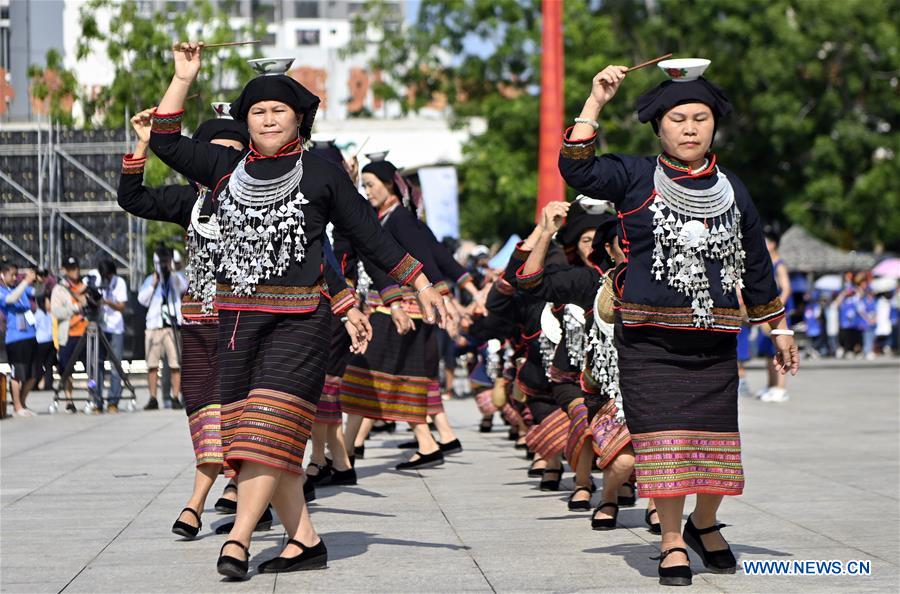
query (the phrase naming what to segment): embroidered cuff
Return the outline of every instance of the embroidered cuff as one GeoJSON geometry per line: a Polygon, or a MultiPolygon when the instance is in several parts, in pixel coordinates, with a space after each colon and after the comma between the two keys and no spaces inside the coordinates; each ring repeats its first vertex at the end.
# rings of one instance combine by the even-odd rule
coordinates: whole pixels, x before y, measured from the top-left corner
{"type": "Polygon", "coordinates": [[[434,288],[443,296],[447,296],[451,295],[451,291],[449,286],[447,282],[442,280],[434,284],[434,288]]]}
{"type": "Polygon", "coordinates": [[[531,252],[531,250],[524,248],[524,241],[520,241],[516,246],[512,255],[511,258],[519,261],[523,262],[527,259],[531,252]]]}
{"type": "Polygon", "coordinates": [[[595,142],[597,137],[596,133],[586,139],[572,139],[571,134],[574,126],[569,128],[564,132],[561,150],[561,156],[572,159],[587,159],[595,156],[595,142]]]}
{"type": "Polygon", "coordinates": [[[403,295],[402,288],[398,285],[390,285],[379,292],[383,304],[386,305],[402,299],[403,295]]]}
{"type": "Polygon", "coordinates": [[[747,306],[747,312],[750,323],[755,324],[760,324],[773,321],[781,317],[785,314],[785,309],[779,297],[777,297],[767,304],[761,305],[747,306]]]}
{"type": "Polygon", "coordinates": [[[340,316],[356,305],[357,303],[355,292],[348,288],[342,290],[336,294],[331,296],[330,300],[332,311],[335,316],[340,316]]]}
{"type": "Polygon", "coordinates": [[[560,369],[554,365],[551,365],[548,374],[550,381],[557,384],[578,383],[580,372],[564,370],[560,369]]]}
{"type": "Polygon", "coordinates": [[[409,283],[416,275],[422,271],[423,265],[409,254],[407,252],[401,260],[388,274],[401,285],[409,283]]]}
{"type": "Polygon", "coordinates": [[[542,268],[531,274],[524,274],[523,271],[525,264],[524,264],[516,270],[517,283],[519,288],[526,291],[534,288],[538,286],[542,283],[544,273],[544,269],[542,268]]]}
{"type": "Polygon", "coordinates": [[[163,134],[181,134],[181,125],[184,114],[184,109],[172,114],[161,114],[155,111],[152,115],[151,133],[163,134]]]}
{"type": "Polygon", "coordinates": [[[127,154],[123,157],[121,174],[143,174],[146,162],[146,157],[138,158],[137,159],[133,158],[133,154],[127,154]]]}
{"type": "Polygon", "coordinates": [[[457,285],[461,286],[465,284],[470,281],[474,281],[472,275],[467,271],[460,276],[456,281],[457,285]]]}

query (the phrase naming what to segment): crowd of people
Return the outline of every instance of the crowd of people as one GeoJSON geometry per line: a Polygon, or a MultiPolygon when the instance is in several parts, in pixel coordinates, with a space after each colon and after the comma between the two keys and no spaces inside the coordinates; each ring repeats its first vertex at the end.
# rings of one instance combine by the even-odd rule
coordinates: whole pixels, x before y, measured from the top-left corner
{"type": "MultiPolygon", "coordinates": [[[[611,65],[595,76],[582,112],[563,137],[558,169],[580,198],[550,203],[499,274],[485,269],[481,250],[467,270],[425,225],[421,194],[388,160],[373,160],[363,167],[329,143],[308,143],[320,99],[283,72],[269,70],[248,81],[224,117],[206,121],[189,137],[182,134],[183,107],[204,55],[201,44],[183,43],[173,47],[174,77],[157,107],[139,112],[131,121],[138,138],[132,153],[125,155],[118,190],[119,206],[136,216],[180,224],[186,231],[186,274],[171,269],[172,252],[159,249],[154,272],[141,285],[137,298],[147,309],[145,341],[151,398],[147,408],[158,408],[156,371],[164,358],[168,362],[173,407],[184,407],[196,462],[195,485],[171,530],[189,541],[199,534],[208,495],[220,474],[230,479],[214,509],[233,514],[216,566],[220,575],[247,578],[253,532],[271,526],[275,511],[289,538],[279,555],[257,565],[261,573],[325,568],[329,555],[306,507],[319,487],[357,484],[356,466],[369,432],[405,423],[412,429],[411,456],[398,462],[397,470],[425,470],[464,450],[443,408],[440,361],[450,370],[461,359],[481,389],[476,399],[486,433],[499,413],[509,426],[509,436],[533,461],[528,472],[542,490],[559,491],[564,463],[576,474],[568,509],[589,511],[592,530],[615,530],[619,509],[646,498],[646,527],[660,538],[659,583],[690,585],[689,546],[713,573],[735,573],[736,560],[722,534],[718,514],[724,496],[740,495],[744,487],[738,419],[739,337],[748,325],[764,328],[773,379],[797,373],[801,357],[785,316],[791,288],[746,188],[710,151],[717,125],[732,109],[722,90],[701,76],[661,83],[637,99],[638,118],[656,130],[662,149],[656,156],[594,155],[599,116],[627,76],[627,68],[611,65]],[[191,181],[188,185],[143,186],[148,151],[191,181]],[[688,494],[697,498],[684,524],[683,509],[688,494]]],[[[34,378],[45,372],[38,364],[36,309],[53,314],[62,367],[70,345],[85,330],[85,285],[75,258],[65,260],[64,276],[43,305],[30,271],[18,282],[15,267],[3,268],[8,353],[19,385],[15,407],[22,411],[34,378]]],[[[99,266],[106,333],[117,334],[125,281],[111,282],[107,265],[99,266]]],[[[112,389],[96,406],[111,408],[120,396],[112,389]]],[[[839,305],[863,298],[843,291],[839,305]]],[[[451,390],[452,377],[444,375],[444,391],[451,390]]]]}

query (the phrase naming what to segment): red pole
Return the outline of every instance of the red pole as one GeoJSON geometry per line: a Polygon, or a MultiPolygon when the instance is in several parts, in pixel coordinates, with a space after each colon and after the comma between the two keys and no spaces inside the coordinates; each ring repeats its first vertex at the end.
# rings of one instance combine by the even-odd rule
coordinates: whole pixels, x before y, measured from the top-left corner
{"type": "Polygon", "coordinates": [[[563,0],[542,0],[542,43],[539,145],[538,168],[538,188],[536,222],[543,207],[550,201],[565,199],[565,184],[560,175],[557,164],[563,130],[563,101],[564,61],[562,27],[563,0]]]}

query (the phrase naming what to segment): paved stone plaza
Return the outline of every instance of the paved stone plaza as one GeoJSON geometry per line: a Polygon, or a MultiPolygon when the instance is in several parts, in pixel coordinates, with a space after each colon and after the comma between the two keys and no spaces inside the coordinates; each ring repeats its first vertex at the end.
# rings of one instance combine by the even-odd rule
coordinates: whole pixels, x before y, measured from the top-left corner
{"type": "MultiPolygon", "coordinates": [[[[0,588],[5,592],[520,592],[656,591],[656,538],[643,527],[643,505],[620,512],[620,529],[610,532],[590,531],[589,514],[566,511],[567,491],[543,494],[526,474],[527,463],[505,438],[502,426],[489,435],[477,433],[478,414],[472,399],[447,403],[465,449],[441,468],[406,474],[392,470],[402,454],[393,446],[410,435],[404,430],[368,441],[366,459],[359,462],[360,485],[341,489],[321,488],[311,510],[330,551],[328,571],[255,576],[243,583],[222,582],[214,568],[222,538],[210,529],[225,519],[210,508],[225,482],[215,485],[199,540],[181,542],[168,531],[190,492],[194,469],[184,413],[170,411],[99,416],[42,415],[35,419],[11,419],[1,422],[2,448],[0,535],[0,588]]],[[[694,592],[897,592],[900,587],[900,506],[898,502],[900,463],[900,367],[828,368],[809,369],[790,382],[791,402],[781,405],[742,400],[742,423],[747,490],[743,496],[725,502],[719,519],[730,525],[724,532],[740,560],[871,560],[872,576],[781,576],[715,575],[705,572],[694,555],[694,592]]],[[[278,527],[253,538],[251,567],[277,554],[285,537],[278,527]]],[[[35,410],[46,410],[47,394],[37,394],[31,402],[35,410]]],[[[761,371],[750,375],[754,387],[762,381],[761,371]]]]}

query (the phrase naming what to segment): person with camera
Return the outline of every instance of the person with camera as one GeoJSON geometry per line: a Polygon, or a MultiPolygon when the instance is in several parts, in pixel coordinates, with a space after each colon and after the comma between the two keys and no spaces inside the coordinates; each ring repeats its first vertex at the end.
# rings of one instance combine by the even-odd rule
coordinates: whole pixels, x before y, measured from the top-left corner
{"type": "MultiPolygon", "coordinates": [[[[90,277],[100,293],[101,316],[100,325],[110,346],[112,353],[117,360],[121,362],[124,352],[124,341],[125,331],[124,312],[128,301],[127,282],[121,277],[116,274],[116,267],[112,259],[103,259],[99,263],[97,272],[90,277]]],[[[118,412],[118,405],[122,391],[122,382],[115,365],[111,365],[110,389],[107,398],[107,412],[114,413],[118,412]]],[[[107,359],[106,347],[101,342],[99,376],[97,380],[97,388],[98,396],[102,400],[103,387],[105,370],[101,362],[107,359]]]]}
{"type": "Polygon", "coordinates": [[[160,407],[157,397],[160,361],[164,355],[171,372],[172,392],[172,401],[164,403],[166,408],[182,408],[180,393],[181,367],[177,336],[177,330],[182,321],[181,314],[181,298],[187,288],[187,280],[182,273],[173,270],[172,251],[162,245],[156,252],[156,271],[145,279],[138,294],[138,301],[147,308],[145,336],[145,357],[147,362],[150,399],[144,410],[155,410],[160,407]]]}
{"type": "MultiPolygon", "coordinates": [[[[79,260],[73,256],[67,256],[62,263],[63,273],[59,283],[54,288],[51,295],[51,314],[56,318],[59,349],[58,357],[60,370],[63,374],[75,352],[79,339],[86,333],[88,321],[84,314],[87,306],[86,292],[88,288],[82,280],[79,260]]],[[[66,411],[75,414],[77,410],[72,399],[73,385],[69,376],[65,381],[64,390],[67,402],[66,411]]],[[[85,350],[78,356],[84,364],[85,350]]],[[[98,410],[102,410],[102,403],[98,410]]]]}
{"type": "Polygon", "coordinates": [[[34,270],[26,269],[21,280],[17,283],[19,271],[15,264],[4,262],[0,268],[0,309],[6,317],[5,345],[9,363],[12,369],[11,380],[11,389],[15,416],[33,417],[34,413],[26,407],[26,399],[35,382],[33,370],[35,353],[37,347],[36,338],[35,318],[30,306],[30,298],[33,294],[34,270]]]}

